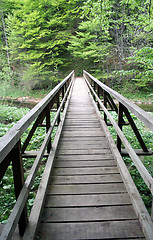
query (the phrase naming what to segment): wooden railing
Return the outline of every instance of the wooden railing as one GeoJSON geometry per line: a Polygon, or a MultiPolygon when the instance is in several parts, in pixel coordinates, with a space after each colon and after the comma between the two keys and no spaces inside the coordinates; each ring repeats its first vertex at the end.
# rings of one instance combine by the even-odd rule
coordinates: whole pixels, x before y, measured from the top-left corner
{"type": "MultiPolygon", "coordinates": [[[[130,113],[132,113],[151,130],[153,131],[153,117],[127,99],[117,92],[107,86],[92,76],[88,72],[84,71],[83,75],[94,99],[97,103],[97,107],[104,112],[104,120],[107,125],[112,125],[117,133],[117,147],[119,151],[122,155],[128,154],[134,163],[144,181],[148,187],[153,196],[153,179],[152,177],[144,166],[138,155],[152,155],[153,151],[148,149],[140,134],[138,129],[130,113]],[[123,125],[127,124],[122,116],[126,116],[128,123],[132,128],[142,148],[143,149],[134,150],[126,138],[122,130],[123,125]],[[118,114],[118,124],[114,119],[110,113],[109,110],[114,111],[118,114]],[[124,145],[125,149],[121,149],[121,143],[124,145]],[[108,124],[108,118],[110,122],[108,124]]],[[[151,214],[153,220],[153,204],[151,214]]]]}
{"type": "Polygon", "coordinates": [[[74,74],[74,70],[61,82],[39,103],[17,123],[10,129],[6,135],[1,138],[0,145],[0,182],[3,177],[7,169],[11,162],[13,170],[14,182],[15,193],[17,201],[10,216],[6,225],[3,231],[0,239],[10,239],[13,235],[17,225],[19,222],[19,229],[20,235],[23,235],[26,228],[28,222],[26,202],[31,188],[32,188],[36,175],[42,160],[44,156],[48,156],[53,151],[51,142],[52,134],[54,127],[60,123],[61,115],[60,113],[63,111],[70,92],[73,84],[74,74]],[[26,150],[30,143],[30,141],[35,132],[38,127],[46,127],[46,135],[42,144],[38,152],[27,152],[26,150]],[[34,163],[27,178],[24,183],[24,173],[22,157],[26,158],[31,157],[35,157],[34,163]],[[26,130],[33,122],[33,125],[24,143],[21,145],[21,139],[22,135],[26,130]],[[51,123],[50,115],[51,109],[57,105],[57,110],[56,114],[54,118],[51,123]]]}

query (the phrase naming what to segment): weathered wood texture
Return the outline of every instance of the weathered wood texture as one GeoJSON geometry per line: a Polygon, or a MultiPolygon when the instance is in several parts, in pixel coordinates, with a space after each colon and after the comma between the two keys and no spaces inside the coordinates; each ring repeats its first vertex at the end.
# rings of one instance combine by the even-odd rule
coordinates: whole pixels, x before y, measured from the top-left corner
{"type": "Polygon", "coordinates": [[[60,139],[49,186],[47,191],[47,197],[44,210],[42,215],[42,219],[39,227],[38,238],[43,240],[52,239],[57,240],[104,239],[145,239],[130,199],[120,174],[114,157],[109,146],[110,146],[105,134],[100,124],[83,79],[77,77],[73,90],[62,134],[60,139]]]}

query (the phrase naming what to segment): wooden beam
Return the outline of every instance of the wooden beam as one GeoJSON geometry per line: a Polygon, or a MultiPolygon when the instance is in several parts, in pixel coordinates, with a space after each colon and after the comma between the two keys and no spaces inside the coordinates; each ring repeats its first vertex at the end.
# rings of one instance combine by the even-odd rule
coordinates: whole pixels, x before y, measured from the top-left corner
{"type": "Polygon", "coordinates": [[[0,164],[3,160],[19,140],[21,136],[29,126],[39,115],[51,101],[62,87],[68,81],[74,77],[74,71],[72,71],[69,75],[52,90],[45,98],[41,101],[28,113],[11,128],[1,139],[0,144],[0,149],[1,155],[0,164]]]}
{"type": "MultiPolygon", "coordinates": [[[[22,153],[22,157],[25,158],[35,158],[38,154],[39,151],[24,151],[26,152],[22,153]]],[[[44,154],[43,158],[44,157],[48,157],[49,153],[48,155],[47,151],[45,151],[44,154]]]]}
{"type": "MultiPolygon", "coordinates": [[[[103,91],[103,100],[104,98],[103,103],[106,108],[107,108],[107,96],[106,98],[107,93],[104,89],[103,91]]],[[[104,120],[107,125],[107,116],[105,112],[104,113],[104,120]]]]}
{"type": "Polygon", "coordinates": [[[123,96],[117,92],[107,86],[92,76],[92,75],[85,71],[83,71],[83,74],[85,78],[87,75],[88,79],[89,79],[96,82],[102,89],[111,95],[120,102],[129,110],[133,113],[149,128],[153,131],[153,117],[139,107],[123,96]]]}
{"type": "Polygon", "coordinates": [[[136,125],[134,122],[134,121],[130,114],[128,110],[125,106],[121,105],[123,106],[123,110],[129,122],[129,123],[131,126],[140,144],[144,152],[148,152],[148,151],[147,147],[142,138],[136,125]]]}
{"type": "MultiPolygon", "coordinates": [[[[143,231],[145,235],[148,240],[152,240],[153,232],[153,223],[149,214],[145,206],[137,189],[126,166],[119,152],[111,135],[107,127],[105,127],[103,128],[110,144],[113,155],[115,158],[117,162],[118,167],[127,190],[130,196],[133,206],[140,221],[143,231]]],[[[100,113],[98,113],[98,110],[96,105],[93,100],[93,102],[94,106],[97,112],[99,119],[101,123],[102,127],[106,124],[105,123],[100,113]]],[[[88,85],[89,87],[91,86],[89,85],[88,85]]]]}
{"type": "Polygon", "coordinates": [[[38,126],[39,123],[40,125],[45,117],[45,109],[38,117],[35,122],[26,139],[24,143],[23,144],[22,149],[22,153],[25,151],[31,139],[34,134],[34,133],[36,130],[38,126]]]}
{"type": "MultiPolygon", "coordinates": [[[[148,156],[153,155],[153,151],[152,150],[148,150],[148,152],[145,152],[141,149],[134,149],[134,150],[137,155],[144,156],[148,156]]],[[[128,156],[129,154],[125,149],[121,149],[121,155],[124,156],[128,156]]]]}
{"type": "Polygon", "coordinates": [[[61,132],[66,114],[68,105],[70,98],[72,89],[72,87],[67,101],[65,107],[57,132],[55,138],[53,142],[53,150],[50,152],[46,165],[42,178],[35,200],[33,207],[31,211],[29,219],[29,223],[26,230],[22,240],[33,239],[34,239],[35,236],[38,228],[38,225],[40,221],[41,215],[45,200],[47,188],[49,182],[51,171],[53,164],[54,159],[58,144],[59,139],[61,134],[61,132]]]}
{"type": "MultiPolygon", "coordinates": [[[[22,188],[24,184],[24,178],[23,165],[21,151],[21,142],[20,140],[12,150],[11,153],[12,165],[13,169],[14,183],[16,199],[18,199],[19,196],[22,188]]],[[[22,213],[19,220],[19,232],[22,237],[23,235],[28,222],[27,209],[26,203],[23,209],[22,213]]]]}
{"type": "Polygon", "coordinates": [[[11,153],[9,153],[5,158],[3,162],[1,163],[0,164],[0,182],[2,180],[3,176],[4,176],[7,169],[10,164],[11,160],[11,153]]]}
{"type": "Polygon", "coordinates": [[[108,117],[112,124],[115,130],[121,139],[126,149],[138,170],[143,179],[150,190],[153,195],[153,179],[152,177],[139,158],[136,154],[134,150],[131,146],[127,139],[126,138],[124,134],[118,126],[116,122],[106,108],[102,103],[100,99],[98,97],[89,83],[85,77],[86,82],[89,87],[91,91],[96,97],[97,101],[98,100],[100,105],[103,109],[105,113],[108,117]]]}
{"type": "MultiPolygon", "coordinates": [[[[47,133],[51,126],[50,115],[50,110],[49,105],[47,105],[46,110],[46,133],[47,133]]],[[[51,142],[51,137],[50,137],[47,147],[47,153],[49,153],[52,147],[51,142]]]]}
{"type": "MultiPolygon", "coordinates": [[[[120,102],[119,104],[118,113],[118,125],[122,132],[123,120],[123,106],[120,102]]],[[[121,151],[121,140],[118,134],[117,136],[117,147],[119,151],[120,153],[121,151]]]]}

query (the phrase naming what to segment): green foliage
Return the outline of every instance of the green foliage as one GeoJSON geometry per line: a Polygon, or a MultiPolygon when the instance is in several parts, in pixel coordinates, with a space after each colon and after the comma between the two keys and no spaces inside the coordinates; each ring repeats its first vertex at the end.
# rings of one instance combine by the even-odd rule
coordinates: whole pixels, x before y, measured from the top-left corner
{"type": "Polygon", "coordinates": [[[82,62],[82,69],[87,65],[86,70],[88,70],[105,83],[112,87],[120,86],[122,88],[128,83],[136,90],[145,90],[153,86],[152,75],[152,35],[153,23],[152,14],[151,10],[149,18],[149,1],[134,0],[128,1],[125,0],[121,1],[98,1],[88,0],[82,8],[83,10],[82,22],[80,23],[75,35],[71,37],[68,49],[73,54],[74,58],[82,62]]]}
{"type": "Polygon", "coordinates": [[[5,45],[3,27],[1,34],[3,55],[0,54],[0,59],[5,58],[5,67],[1,68],[0,73],[1,77],[6,80],[5,86],[9,82],[11,86],[20,86],[25,89],[33,89],[48,88],[50,85],[55,86],[59,77],[75,68],[77,75],[81,75],[83,69],[90,71],[101,80],[110,86],[125,86],[127,82],[137,90],[146,91],[146,89],[152,87],[152,51],[153,7],[150,0],[145,1],[139,0],[124,0],[120,1],[110,0],[101,1],[89,0],[84,1],[78,0],[61,0],[57,1],[43,0],[33,1],[27,0],[23,1],[19,0],[7,0],[2,2],[3,14],[6,25],[6,33],[9,47],[5,45]],[[11,71],[8,69],[6,55],[8,49],[11,57],[11,71]]]}
{"type": "Polygon", "coordinates": [[[57,77],[60,69],[66,68],[70,62],[70,55],[67,49],[68,40],[71,35],[71,29],[76,26],[77,19],[79,18],[79,5],[83,2],[78,0],[72,1],[61,0],[59,1],[41,0],[33,2],[29,0],[22,1],[16,0],[17,8],[8,15],[6,20],[7,24],[7,31],[9,46],[9,51],[11,55],[11,63],[14,69],[19,73],[21,80],[21,85],[26,86],[26,88],[46,88],[51,84],[55,85],[57,81],[57,77]]]}
{"type": "Polygon", "coordinates": [[[8,105],[0,105],[0,122],[5,123],[10,123],[14,122],[14,123],[20,120],[29,110],[30,109],[24,108],[22,108],[20,109],[16,107],[6,106],[8,105]]]}
{"type": "Polygon", "coordinates": [[[129,57],[128,60],[127,64],[131,64],[132,63],[134,67],[133,66],[133,71],[132,75],[135,77],[131,80],[134,81],[138,87],[139,88],[143,88],[143,89],[153,86],[153,68],[152,70],[153,62],[153,48],[149,47],[143,47],[142,49],[136,50],[133,57],[129,57]]]}
{"type": "MultiPolygon", "coordinates": [[[[12,166],[10,165],[7,170],[0,184],[0,222],[4,223],[7,221],[8,217],[9,216],[16,201],[15,198],[13,179],[12,166]]],[[[4,105],[0,105],[0,137],[1,137],[21,118],[30,110],[26,108],[22,108],[18,109],[17,107],[12,107],[4,105]]],[[[43,173],[46,160],[44,158],[39,169],[34,183],[28,198],[28,212],[30,212],[32,206],[34,201],[39,184],[43,173]]],[[[46,130],[45,128],[37,128],[33,137],[31,140],[27,150],[39,150],[45,136],[46,130]]],[[[24,175],[25,179],[26,179],[34,162],[35,159],[23,159],[23,163],[24,175]]],[[[32,124],[25,132],[22,136],[21,141],[23,143],[32,127],[32,124]]],[[[56,132],[56,128],[55,128],[52,135],[52,142],[53,140],[56,132]]],[[[55,115],[55,113],[51,113],[51,119],[53,119],[55,115]]]]}
{"type": "MultiPolygon", "coordinates": [[[[152,203],[152,196],[149,189],[148,188],[138,171],[133,162],[129,157],[123,157],[124,160],[133,179],[136,185],[145,204],[149,211],[150,211],[152,203]]],[[[132,114],[131,115],[145,143],[148,148],[149,149],[153,149],[153,132],[146,127],[139,121],[137,117],[132,114]]],[[[131,145],[134,149],[141,149],[141,147],[133,131],[132,130],[130,125],[128,126],[124,126],[123,128],[123,132],[131,145]]],[[[144,165],[151,175],[153,178],[153,167],[152,156],[145,156],[141,158],[141,160],[144,165]]],[[[116,131],[111,127],[109,127],[109,129],[115,141],[116,141],[116,131]]],[[[113,112],[114,113],[110,113],[117,122],[117,114],[113,112]]],[[[149,113],[152,114],[153,116],[153,113],[149,113]]],[[[125,120],[127,119],[125,118],[124,118],[125,120]]]]}

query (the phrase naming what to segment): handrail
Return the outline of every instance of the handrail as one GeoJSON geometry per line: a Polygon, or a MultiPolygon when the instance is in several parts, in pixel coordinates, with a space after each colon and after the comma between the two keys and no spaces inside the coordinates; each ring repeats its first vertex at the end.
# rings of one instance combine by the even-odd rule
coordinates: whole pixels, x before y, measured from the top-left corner
{"type": "Polygon", "coordinates": [[[72,71],[66,78],[53,89],[50,93],[14,126],[1,140],[1,157],[0,166],[2,173],[0,171],[0,177],[3,176],[11,160],[15,166],[13,171],[16,171],[16,167],[21,170],[14,174],[14,182],[15,190],[17,189],[16,197],[17,201],[14,207],[6,225],[5,226],[0,239],[11,239],[18,223],[19,223],[19,231],[21,235],[23,235],[28,221],[27,216],[26,207],[26,203],[31,187],[32,187],[38,170],[45,153],[46,147],[48,151],[48,155],[55,151],[51,145],[51,135],[55,126],[56,122],[59,124],[60,118],[60,113],[63,108],[63,114],[65,114],[65,107],[69,98],[68,97],[72,90],[74,77],[74,71],[72,71]],[[34,125],[34,129],[27,138],[29,142],[36,129],[46,116],[46,135],[42,144],[38,152],[36,150],[36,157],[33,165],[27,178],[24,183],[23,167],[22,164],[22,150],[20,137],[21,137],[23,133],[33,121],[37,118],[34,125]],[[50,120],[50,113],[52,106],[56,101],[58,109],[51,124],[50,120]],[[62,99],[60,104],[60,96],[62,92],[62,99]],[[15,158],[15,161],[12,159],[15,158]],[[20,184],[17,182],[20,181],[20,184]]]}
{"type": "Polygon", "coordinates": [[[98,96],[94,91],[88,81],[87,83],[90,89],[96,98],[98,102],[104,111],[107,115],[113,126],[117,133],[120,137],[126,149],[138,170],[152,194],[153,196],[153,179],[138,157],[128,141],[123,133],[109,112],[102,103],[98,96]]]}
{"type": "Polygon", "coordinates": [[[46,97],[42,100],[30,111],[20,120],[1,138],[0,143],[0,162],[1,164],[3,160],[15,145],[19,140],[21,136],[29,126],[40,114],[56,95],[68,80],[73,77],[74,71],[72,71],[69,75],[52,90],[46,97]]]}
{"type": "MultiPolygon", "coordinates": [[[[84,78],[91,93],[95,101],[97,101],[99,106],[100,106],[110,121],[112,125],[117,133],[118,138],[119,137],[132,161],[133,161],[140,174],[150,191],[153,197],[153,178],[146,168],[145,167],[137,155],[134,149],[133,149],[122,131],[122,124],[121,126],[117,124],[117,123],[109,112],[105,105],[102,102],[98,94],[99,90],[96,92],[95,85],[93,90],[93,88],[91,84],[90,85],[91,80],[93,81],[104,90],[106,91],[118,100],[119,102],[118,116],[119,120],[118,123],[122,123],[123,125],[123,113],[119,116],[121,110],[120,109],[120,103],[121,105],[122,103],[125,108],[125,110],[122,106],[122,111],[124,110],[125,113],[127,113],[126,107],[134,113],[135,109],[140,110],[138,115],[136,116],[141,116],[140,119],[141,120],[145,123],[147,122],[147,125],[151,130],[153,126],[153,118],[144,111],[139,108],[140,107],[136,108],[136,105],[132,103],[128,100],[116,92],[105,85],[103,84],[88,73],[84,70],[84,78]],[[142,113],[143,114],[145,115],[143,117],[142,113]]],[[[153,203],[152,205],[152,211],[151,216],[153,220],[153,203]]],[[[117,149],[121,152],[121,148],[117,149]]],[[[131,118],[128,119],[132,121],[131,118]]],[[[132,123],[133,126],[133,121],[132,123]]]]}
{"type": "Polygon", "coordinates": [[[90,74],[84,70],[83,72],[84,76],[89,78],[89,79],[93,81],[108,93],[110,94],[121,103],[134,114],[149,128],[153,131],[153,117],[151,116],[142,109],[123,96],[114,90],[110,88],[95,78],[90,74]]]}

